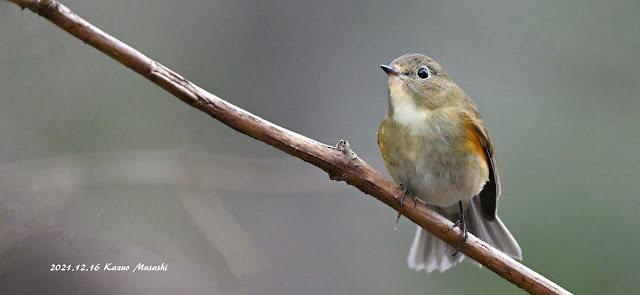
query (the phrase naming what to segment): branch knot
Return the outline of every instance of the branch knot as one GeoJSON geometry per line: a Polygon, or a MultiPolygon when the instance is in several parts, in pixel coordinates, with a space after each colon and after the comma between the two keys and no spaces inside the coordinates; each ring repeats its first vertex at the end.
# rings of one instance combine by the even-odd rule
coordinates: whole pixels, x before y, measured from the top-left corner
{"type": "Polygon", "coordinates": [[[340,140],[337,144],[335,148],[346,158],[347,158],[347,163],[357,158],[357,155],[350,149],[350,145],[347,140],[340,140]]]}

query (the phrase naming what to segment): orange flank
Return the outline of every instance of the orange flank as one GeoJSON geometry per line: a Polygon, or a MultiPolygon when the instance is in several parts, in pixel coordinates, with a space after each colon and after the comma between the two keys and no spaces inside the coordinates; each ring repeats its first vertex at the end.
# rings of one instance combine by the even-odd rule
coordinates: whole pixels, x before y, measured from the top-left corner
{"type": "Polygon", "coordinates": [[[472,123],[468,123],[466,129],[467,145],[470,150],[475,153],[480,155],[484,160],[486,164],[488,161],[485,150],[482,137],[475,128],[472,123]]]}

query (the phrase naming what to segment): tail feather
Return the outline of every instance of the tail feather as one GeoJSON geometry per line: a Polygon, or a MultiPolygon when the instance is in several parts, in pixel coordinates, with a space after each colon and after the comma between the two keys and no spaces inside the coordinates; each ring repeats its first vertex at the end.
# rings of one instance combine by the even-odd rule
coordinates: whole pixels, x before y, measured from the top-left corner
{"type": "Polygon", "coordinates": [[[479,200],[478,198],[473,198],[471,204],[471,208],[465,213],[475,221],[471,223],[476,227],[469,230],[479,238],[493,246],[509,256],[516,259],[522,259],[522,252],[517,242],[497,215],[495,221],[488,221],[483,218],[481,214],[479,200]]]}
{"type": "Polygon", "coordinates": [[[445,249],[446,244],[420,227],[418,227],[413,242],[408,259],[409,268],[417,271],[424,270],[428,273],[437,270],[443,272],[455,265],[464,259],[464,255],[460,255],[452,256],[453,252],[451,251],[452,247],[446,247],[445,249]]]}
{"type": "MultiPolygon", "coordinates": [[[[452,247],[448,246],[442,241],[418,226],[408,258],[409,268],[417,271],[424,270],[429,273],[436,270],[443,272],[454,266],[463,260],[466,257],[460,253],[455,256],[451,256],[456,250],[452,247]]],[[[519,245],[502,222],[498,217],[493,221],[488,221],[481,216],[479,198],[474,197],[465,212],[466,225],[469,231],[479,238],[495,247],[510,256],[517,259],[521,259],[522,255],[519,245]]],[[[443,210],[443,208],[432,206],[434,210],[453,221],[458,220],[458,214],[445,212],[453,210],[443,210]]],[[[474,261],[473,261],[476,265],[481,266],[474,261]]]]}

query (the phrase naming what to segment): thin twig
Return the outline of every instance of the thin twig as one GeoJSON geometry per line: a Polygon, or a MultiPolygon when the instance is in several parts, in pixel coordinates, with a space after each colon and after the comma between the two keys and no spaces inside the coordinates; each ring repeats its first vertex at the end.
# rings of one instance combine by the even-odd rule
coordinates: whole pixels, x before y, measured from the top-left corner
{"type": "MultiPolygon", "coordinates": [[[[55,0],[9,0],[46,18],[64,30],[128,67],[174,95],[182,101],[220,121],[234,129],[312,164],[327,172],[331,179],[345,182],[376,198],[396,210],[400,210],[399,200],[403,195],[395,184],[387,179],[358,157],[350,148],[346,141],[341,141],[334,147],[326,145],[271,123],[239,108],[200,88],[164,66],[95,27],[55,0]]],[[[519,263],[470,234],[468,240],[462,249],[463,253],[517,286],[532,294],[571,294],[556,284],[519,263]]],[[[460,238],[460,229],[452,229],[453,225],[450,221],[420,203],[414,205],[413,197],[406,197],[400,213],[450,245],[456,246],[460,238]]]]}

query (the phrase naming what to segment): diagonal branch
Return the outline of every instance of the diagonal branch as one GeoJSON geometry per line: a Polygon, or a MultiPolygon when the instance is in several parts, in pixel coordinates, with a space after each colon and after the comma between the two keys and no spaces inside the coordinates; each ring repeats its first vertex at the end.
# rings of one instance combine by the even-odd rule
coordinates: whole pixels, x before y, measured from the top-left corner
{"type": "MultiPolygon", "coordinates": [[[[174,72],[92,25],[55,0],[9,0],[46,18],[64,30],[123,64],[174,95],[184,102],[220,121],[234,129],[312,164],[327,172],[332,180],[344,181],[379,200],[396,210],[400,210],[403,215],[450,245],[456,246],[460,237],[459,229],[452,229],[452,223],[421,203],[414,204],[413,198],[406,198],[401,209],[398,201],[402,194],[395,184],[387,179],[356,155],[350,148],[346,141],[341,141],[334,147],[326,145],[266,121],[227,102],[195,85],[174,72]]],[[[470,234],[469,239],[462,249],[463,253],[517,286],[532,294],[571,294],[556,284],[519,263],[470,234]]]]}

